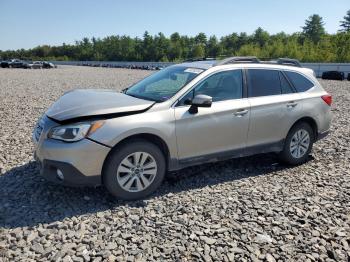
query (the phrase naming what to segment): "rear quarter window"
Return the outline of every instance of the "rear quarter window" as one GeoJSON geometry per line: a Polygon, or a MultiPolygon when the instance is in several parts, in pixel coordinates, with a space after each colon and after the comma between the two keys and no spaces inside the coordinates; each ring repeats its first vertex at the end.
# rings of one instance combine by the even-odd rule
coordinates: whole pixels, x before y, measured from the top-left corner
{"type": "Polygon", "coordinates": [[[304,92],[312,88],[314,85],[312,82],[305,77],[300,74],[295,72],[285,71],[285,73],[298,92],[304,92]]]}

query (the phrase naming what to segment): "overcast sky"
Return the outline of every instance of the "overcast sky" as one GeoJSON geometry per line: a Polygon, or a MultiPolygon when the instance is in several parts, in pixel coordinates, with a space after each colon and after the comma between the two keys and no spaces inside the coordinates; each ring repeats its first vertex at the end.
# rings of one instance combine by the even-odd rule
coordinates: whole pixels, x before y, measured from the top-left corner
{"type": "Polygon", "coordinates": [[[283,31],[289,33],[300,31],[307,16],[317,13],[324,18],[326,31],[334,34],[339,28],[339,22],[350,8],[350,0],[297,0],[289,1],[267,0],[149,0],[130,0],[126,1],[120,0],[102,0],[98,1],[82,0],[59,0],[55,1],[35,0],[0,0],[0,50],[30,48],[43,44],[58,45],[64,43],[72,43],[76,40],[80,40],[84,37],[103,37],[116,34],[142,37],[143,33],[147,30],[153,35],[162,32],[168,36],[174,32],[193,36],[200,32],[220,37],[235,32],[244,32],[251,33],[259,26],[272,33],[283,31]]]}

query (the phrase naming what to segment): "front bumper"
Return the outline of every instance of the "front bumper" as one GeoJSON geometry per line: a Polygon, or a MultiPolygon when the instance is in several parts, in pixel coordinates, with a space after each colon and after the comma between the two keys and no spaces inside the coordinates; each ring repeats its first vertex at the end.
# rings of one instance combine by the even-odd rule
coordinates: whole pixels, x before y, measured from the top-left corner
{"type": "Polygon", "coordinates": [[[33,139],[36,146],[34,154],[35,160],[40,164],[40,174],[49,181],[65,185],[80,186],[95,186],[101,184],[101,175],[104,162],[111,148],[104,146],[86,138],[77,142],[69,143],[47,138],[47,134],[52,127],[59,125],[48,118],[44,118],[40,123],[43,129],[38,132],[34,131],[33,139]]]}
{"type": "Polygon", "coordinates": [[[59,184],[71,186],[96,186],[101,184],[101,176],[99,175],[90,176],[86,176],[79,171],[76,167],[69,163],[45,159],[41,162],[38,158],[36,160],[40,167],[40,175],[49,181],[59,184]],[[60,177],[58,174],[58,170],[62,174],[60,177]]]}

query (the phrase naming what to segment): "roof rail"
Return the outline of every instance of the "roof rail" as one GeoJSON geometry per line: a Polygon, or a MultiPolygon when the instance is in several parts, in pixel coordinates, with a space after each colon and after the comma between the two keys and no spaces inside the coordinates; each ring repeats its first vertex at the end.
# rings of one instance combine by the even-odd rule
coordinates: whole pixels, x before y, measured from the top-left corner
{"type": "Polygon", "coordinates": [[[302,67],[302,66],[299,61],[295,59],[285,58],[278,58],[277,61],[278,64],[285,65],[300,67],[302,67]]]}
{"type": "Polygon", "coordinates": [[[215,60],[215,58],[205,57],[201,57],[203,58],[191,58],[184,61],[185,62],[191,62],[204,61],[208,61],[215,60]]]}
{"type": "Polygon", "coordinates": [[[235,63],[260,63],[260,61],[257,57],[253,56],[244,56],[242,57],[231,57],[224,59],[220,61],[215,64],[216,66],[219,65],[223,65],[235,63]]]}

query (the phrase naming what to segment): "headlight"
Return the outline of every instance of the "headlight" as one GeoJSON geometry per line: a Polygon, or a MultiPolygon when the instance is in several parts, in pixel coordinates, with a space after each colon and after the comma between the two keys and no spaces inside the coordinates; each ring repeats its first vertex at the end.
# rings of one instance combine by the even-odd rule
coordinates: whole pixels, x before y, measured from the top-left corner
{"type": "Polygon", "coordinates": [[[48,135],[49,138],[60,140],[68,142],[75,142],[80,140],[93,133],[98,129],[104,124],[104,121],[96,121],[98,122],[88,123],[82,123],[63,126],[55,127],[51,129],[48,135]]]}

